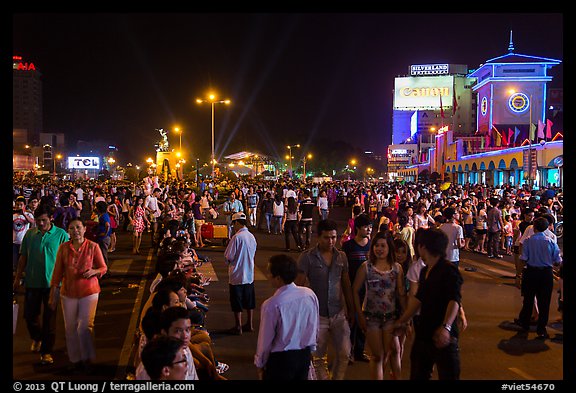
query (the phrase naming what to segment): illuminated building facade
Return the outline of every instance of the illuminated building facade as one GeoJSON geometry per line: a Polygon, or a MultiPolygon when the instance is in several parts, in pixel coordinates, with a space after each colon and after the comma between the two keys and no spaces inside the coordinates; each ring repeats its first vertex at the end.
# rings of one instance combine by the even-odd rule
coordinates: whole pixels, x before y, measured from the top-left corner
{"type": "MultiPolygon", "coordinates": [[[[510,184],[517,185],[526,183],[532,186],[563,185],[563,131],[546,118],[550,113],[547,109],[547,83],[553,80],[548,70],[559,64],[561,60],[524,55],[515,53],[511,38],[507,54],[491,59],[469,74],[468,78],[476,82],[470,87],[475,96],[476,131],[470,135],[463,135],[451,124],[434,136],[435,142],[426,160],[398,170],[398,175],[410,181],[435,172],[443,179],[460,184],[468,182],[492,185],[510,184]]],[[[555,100],[562,96],[561,92],[555,91],[555,100]]],[[[562,100],[553,105],[562,109],[562,100]]]]}
{"type": "Polygon", "coordinates": [[[36,68],[34,63],[24,61],[21,56],[13,56],[13,137],[16,150],[20,150],[22,145],[39,146],[40,142],[40,134],[43,130],[43,114],[42,87],[41,74],[36,68]]]}

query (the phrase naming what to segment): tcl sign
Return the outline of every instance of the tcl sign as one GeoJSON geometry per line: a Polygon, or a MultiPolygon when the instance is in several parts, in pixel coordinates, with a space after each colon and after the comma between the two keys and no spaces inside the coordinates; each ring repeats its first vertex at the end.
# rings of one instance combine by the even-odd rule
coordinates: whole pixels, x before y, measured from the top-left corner
{"type": "Polygon", "coordinates": [[[100,157],[68,157],[68,169],[100,169],[100,157]]]}

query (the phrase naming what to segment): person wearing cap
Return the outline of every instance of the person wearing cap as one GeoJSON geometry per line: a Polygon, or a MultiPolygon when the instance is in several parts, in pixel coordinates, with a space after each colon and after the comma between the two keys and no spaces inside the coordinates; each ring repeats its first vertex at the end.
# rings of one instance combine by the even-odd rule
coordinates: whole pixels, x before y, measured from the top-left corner
{"type": "Polygon", "coordinates": [[[234,191],[231,191],[229,195],[229,200],[224,203],[224,210],[223,208],[224,213],[227,217],[228,233],[229,238],[231,237],[234,229],[232,217],[235,213],[244,211],[243,204],[237,199],[234,191]]]}
{"type": "Polygon", "coordinates": [[[231,307],[234,314],[235,326],[230,329],[230,333],[237,335],[241,335],[243,331],[254,332],[253,323],[253,312],[255,308],[254,273],[254,260],[257,244],[255,237],[247,228],[247,220],[246,215],[242,212],[236,212],[231,217],[231,222],[235,233],[230,240],[224,253],[225,260],[228,265],[230,298],[231,307]],[[243,309],[247,309],[247,321],[245,325],[242,325],[242,313],[243,309]]]}

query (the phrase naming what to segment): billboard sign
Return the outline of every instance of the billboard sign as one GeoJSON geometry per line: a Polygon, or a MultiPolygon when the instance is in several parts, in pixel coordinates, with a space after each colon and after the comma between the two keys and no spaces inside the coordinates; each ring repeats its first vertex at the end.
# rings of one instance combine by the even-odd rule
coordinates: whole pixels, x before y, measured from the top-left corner
{"type": "Polygon", "coordinates": [[[401,77],[395,78],[394,99],[394,109],[399,110],[439,110],[441,102],[445,111],[448,107],[452,108],[453,102],[454,76],[434,76],[432,77],[401,77]]]}
{"type": "Polygon", "coordinates": [[[68,157],[68,169],[100,169],[100,157],[68,157]]]}

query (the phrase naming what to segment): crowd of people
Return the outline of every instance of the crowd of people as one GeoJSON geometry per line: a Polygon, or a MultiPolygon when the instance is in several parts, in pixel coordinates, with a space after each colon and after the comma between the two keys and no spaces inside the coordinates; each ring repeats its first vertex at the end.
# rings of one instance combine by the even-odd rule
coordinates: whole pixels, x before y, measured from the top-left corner
{"type": "MultiPolygon", "coordinates": [[[[461,296],[462,277],[459,270],[460,250],[485,254],[489,258],[514,257],[517,281],[525,300],[516,322],[526,333],[531,323],[537,324],[537,337],[545,339],[555,271],[563,278],[555,230],[563,209],[563,190],[553,187],[530,190],[524,187],[419,183],[336,181],[319,184],[287,180],[245,180],[223,186],[212,182],[189,185],[183,181],[163,182],[150,175],[138,183],[82,181],[43,184],[14,182],[13,200],[13,252],[14,292],[25,286],[24,318],[32,341],[31,350],[40,353],[42,364],[52,364],[57,306],[62,307],[69,360],[72,372],[89,372],[95,359],[93,328],[101,281],[110,276],[108,254],[116,251],[116,231],[132,232],[132,254],[140,254],[143,240],[152,247],[157,272],[135,336],[139,343],[134,365],[136,379],[221,379],[228,368],[214,353],[205,315],[209,312],[208,280],[198,269],[207,260],[201,249],[212,240],[202,237],[204,225],[224,214],[229,232],[224,257],[229,266],[230,301],[235,323],[229,333],[236,334],[254,330],[254,256],[257,246],[253,231],[278,237],[284,253],[272,257],[267,266],[269,279],[277,292],[262,305],[255,362],[261,379],[344,379],[349,362],[368,361],[371,379],[383,379],[388,368],[392,379],[400,379],[406,341],[412,340],[410,379],[430,379],[435,365],[440,379],[459,379],[458,335],[468,326],[461,296]],[[337,205],[351,209],[345,230],[341,232],[329,213],[337,205]],[[327,361],[329,338],[334,346],[334,359],[327,361]],[[248,310],[247,322],[242,324],[242,310],[248,310]],[[300,252],[296,259],[289,256],[290,251],[300,252]],[[318,243],[311,244],[314,231],[318,243]]],[[[561,291],[558,297],[560,308],[564,297],[561,291]]]]}

